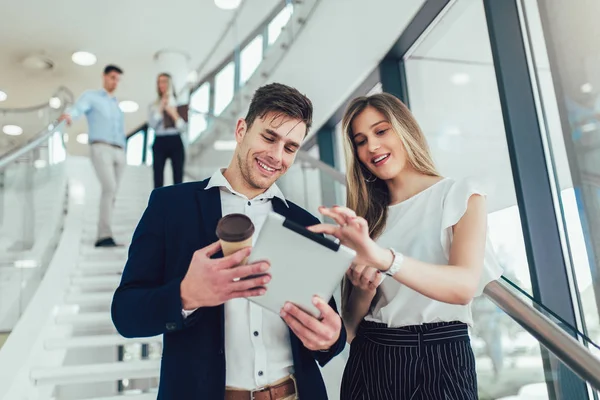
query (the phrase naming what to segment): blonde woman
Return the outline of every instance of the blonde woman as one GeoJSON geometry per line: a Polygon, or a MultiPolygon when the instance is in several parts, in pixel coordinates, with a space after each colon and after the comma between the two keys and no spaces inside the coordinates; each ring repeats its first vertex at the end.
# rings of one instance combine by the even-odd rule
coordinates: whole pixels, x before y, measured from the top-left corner
{"type": "Polygon", "coordinates": [[[164,186],[164,170],[167,159],[171,159],[171,164],[174,184],[182,183],[185,158],[184,146],[181,135],[185,132],[187,126],[185,120],[179,114],[177,110],[177,99],[171,75],[167,73],[162,73],[158,75],[156,83],[157,97],[156,101],[149,105],[148,126],[154,130],[155,134],[155,139],[153,145],[153,167],[154,187],[157,188],[164,186]]]}
{"type": "Polygon", "coordinates": [[[487,242],[486,202],[483,193],[475,184],[441,177],[435,168],[423,133],[409,110],[400,100],[388,93],[355,99],[349,106],[343,119],[345,137],[348,179],[347,207],[321,208],[321,213],[335,220],[338,226],[323,224],[312,227],[313,231],[333,235],[358,252],[355,264],[348,272],[343,288],[342,309],[351,349],[342,384],[341,398],[345,400],[364,399],[441,399],[466,400],[478,398],[474,355],[469,341],[468,326],[472,324],[470,304],[474,297],[481,295],[484,286],[502,274],[487,242]]]}

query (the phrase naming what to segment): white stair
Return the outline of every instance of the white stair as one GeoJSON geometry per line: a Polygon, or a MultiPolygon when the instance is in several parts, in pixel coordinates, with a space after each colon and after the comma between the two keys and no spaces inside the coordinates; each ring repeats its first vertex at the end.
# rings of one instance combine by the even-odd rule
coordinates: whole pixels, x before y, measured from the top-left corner
{"type": "Polygon", "coordinates": [[[67,366],[60,367],[35,369],[31,371],[31,379],[38,385],[57,385],[83,383],[106,382],[128,379],[150,378],[159,376],[160,360],[148,360],[146,361],[120,362],[85,365],[67,366]]]}
{"type": "Polygon", "coordinates": [[[45,348],[49,350],[57,350],[70,349],[87,348],[100,347],[121,346],[138,343],[142,344],[162,342],[162,337],[158,336],[146,338],[139,338],[129,339],[117,334],[113,334],[111,335],[101,335],[61,338],[48,339],[45,343],[45,348]]]}
{"type": "Polygon", "coordinates": [[[73,288],[78,289],[82,291],[93,290],[113,290],[117,288],[120,282],[121,278],[120,276],[76,276],[72,278],[72,282],[73,288]]]}
{"type": "Polygon", "coordinates": [[[111,327],[113,326],[110,313],[106,312],[92,312],[86,313],[60,315],[56,315],[55,321],[57,325],[68,325],[77,328],[77,327],[90,328],[94,327],[99,328],[111,327]]]}
{"type": "Polygon", "coordinates": [[[67,294],[65,299],[68,304],[74,304],[82,306],[110,306],[112,300],[113,294],[110,292],[99,292],[97,293],[71,293],[67,294]]]}
{"type": "Polygon", "coordinates": [[[87,400],[156,400],[157,396],[157,393],[142,393],[144,394],[125,395],[117,396],[105,397],[89,399],[87,400]]]}
{"type": "MultiPolygon", "coordinates": [[[[99,386],[107,388],[95,395],[103,394],[105,399],[156,399],[156,393],[117,396],[115,381],[159,377],[160,359],[139,360],[140,345],[149,344],[151,350],[162,344],[162,336],[143,338],[127,339],[117,333],[109,312],[114,292],[119,285],[127,257],[128,247],[108,248],[95,248],[99,187],[89,160],[85,158],[69,183],[71,187],[79,185],[79,197],[82,193],[86,196],[76,201],[75,196],[70,198],[68,217],[56,254],[61,255],[49,268],[44,279],[49,278],[44,291],[44,300],[33,306],[41,309],[46,308],[45,312],[30,318],[38,333],[34,335],[22,332],[15,336],[32,336],[29,340],[15,345],[11,360],[18,360],[18,354],[24,354],[25,361],[14,367],[8,364],[0,366],[0,399],[27,398],[62,400],[63,384],[69,399],[90,399],[99,386]],[[116,360],[120,345],[125,350],[125,362],[116,360]]],[[[150,168],[127,167],[117,198],[113,227],[115,239],[123,244],[130,240],[134,230],[147,204],[152,182],[150,168]]]]}

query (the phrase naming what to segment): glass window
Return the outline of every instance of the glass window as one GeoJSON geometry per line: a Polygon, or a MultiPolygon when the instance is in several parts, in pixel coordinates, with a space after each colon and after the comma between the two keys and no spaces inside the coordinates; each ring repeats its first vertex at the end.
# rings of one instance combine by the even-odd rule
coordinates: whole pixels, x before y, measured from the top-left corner
{"type": "Polygon", "coordinates": [[[188,127],[188,138],[190,143],[194,142],[208,126],[208,117],[210,98],[210,82],[205,82],[197,89],[193,93],[190,98],[190,113],[188,127]]]}
{"type": "Polygon", "coordinates": [[[288,3],[284,9],[278,14],[273,19],[268,26],[268,44],[271,45],[277,40],[283,29],[289,21],[293,13],[293,3],[288,3]]]}
{"type": "Polygon", "coordinates": [[[153,163],[153,152],[152,148],[154,143],[155,137],[155,133],[154,129],[150,128],[147,133],[148,137],[147,139],[146,160],[146,165],[152,165],[153,163]]]}
{"type": "MultiPolygon", "coordinates": [[[[489,235],[507,277],[531,294],[530,275],[517,203],[500,102],[483,1],[459,0],[450,5],[448,10],[411,52],[405,63],[411,109],[426,136],[435,162],[441,174],[455,179],[472,178],[487,192],[488,220],[489,235]]],[[[538,344],[528,336],[526,342],[515,340],[510,329],[501,328],[503,312],[483,297],[474,300],[474,327],[472,331],[473,347],[476,355],[480,397],[493,399],[517,394],[520,390],[534,384],[546,385],[538,344]]]]}
{"type": "Polygon", "coordinates": [[[262,61],[263,53],[263,36],[259,35],[254,39],[241,51],[240,58],[240,86],[244,84],[252,75],[262,61]]]}
{"type": "Polygon", "coordinates": [[[230,103],[234,96],[234,84],[235,68],[233,60],[223,68],[215,77],[215,97],[214,112],[215,116],[220,115],[230,103]]]}
{"type": "Polygon", "coordinates": [[[600,11],[600,5],[596,2],[584,2],[574,6],[568,3],[552,2],[539,3],[534,0],[522,0],[522,7],[525,17],[523,30],[530,37],[526,46],[530,53],[535,87],[538,98],[538,113],[547,145],[549,168],[554,185],[558,219],[563,225],[563,238],[567,264],[572,266],[574,286],[579,293],[573,298],[579,298],[588,334],[592,339],[600,339],[600,319],[599,315],[600,285],[598,269],[600,261],[600,145],[600,50],[597,43],[597,22],[593,19],[600,11]],[[555,38],[569,38],[564,40],[545,41],[544,30],[555,38]],[[548,56],[547,46],[552,46],[553,59],[548,56]],[[549,20],[543,22],[541,15],[546,15],[549,20]]]}
{"type": "Polygon", "coordinates": [[[66,151],[65,146],[63,143],[62,132],[55,132],[49,139],[49,164],[56,164],[61,162],[66,159],[66,151]]]}
{"type": "Polygon", "coordinates": [[[138,131],[127,140],[127,153],[126,151],[127,164],[130,165],[138,166],[142,164],[143,139],[144,139],[143,131],[138,131]]]}

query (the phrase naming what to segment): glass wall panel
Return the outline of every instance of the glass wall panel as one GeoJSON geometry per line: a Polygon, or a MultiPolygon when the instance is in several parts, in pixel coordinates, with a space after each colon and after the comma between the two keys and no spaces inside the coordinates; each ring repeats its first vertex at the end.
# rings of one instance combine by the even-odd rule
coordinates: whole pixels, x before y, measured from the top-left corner
{"type": "Polygon", "coordinates": [[[190,96],[190,114],[188,126],[189,143],[194,142],[208,126],[208,116],[210,100],[210,82],[205,82],[190,96]]]}
{"type": "Polygon", "coordinates": [[[293,13],[293,4],[289,3],[277,16],[275,16],[268,26],[268,41],[269,45],[273,44],[277,40],[283,29],[289,21],[293,13]]]}
{"type": "Polygon", "coordinates": [[[233,61],[228,64],[219,72],[215,75],[214,112],[215,116],[219,116],[230,103],[234,95],[234,86],[235,66],[233,61]]]}
{"type": "MultiPolygon", "coordinates": [[[[405,67],[411,108],[426,136],[435,162],[441,174],[456,179],[473,179],[487,193],[489,235],[507,277],[513,280],[526,291],[531,293],[530,275],[517,203],[496,78],[484,9],[482,1],[457,0],[411,52],[405,63],[405,67]]],[[[497,399],[529,391],[536,392],[537,398],[547,398],[543,367],[539,344],[530,336],[522,331],[490,301],[482,297],[475,300],[473,307],[475,323],[471,333],[476,354],[480,395],[480,399],[497,399]]]]}
{"type": "Polygon", "coordinates": [[[243,85],[252,75],[262,61],[263,53],[263,36],[259,35],[254,39],[241,51],[240,58],[240,85],[243,85]]]}
{"type": "Polygon", "coordinates": [[[599,304],[600,294],[600,278],[597,273],[600,254],[600,172],[600,120],[598,112],[600,108],[600,51],[597,40],[600,30],[592,16],[600,13],[600,5],[593,2],[578,2],[574,5],[551,1],[538,4],[536,0],[525,0],[520,3],[524,15],[523,28],[529,38],[527,45],[530,55],[532,74],[539,99],[538,112],[545,136],[557,203],[557,214],[564,227],[563,241],[568,264],[572,266],[573,283],[575,298],[579,297],[584,323],[590,337],[597,342],[600,338],[599,304]],[[555,55],[554,60],[549,57],[548,46],[555,55]]]}

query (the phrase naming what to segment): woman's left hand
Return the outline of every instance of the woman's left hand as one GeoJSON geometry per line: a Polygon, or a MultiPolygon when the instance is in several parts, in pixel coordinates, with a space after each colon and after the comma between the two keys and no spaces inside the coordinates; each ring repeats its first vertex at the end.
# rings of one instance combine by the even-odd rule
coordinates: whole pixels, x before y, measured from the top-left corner
{"type": "Polygon", "coordinates": [[[322,207],[318,208],[322,215],[332,218],[338,225],[326,224],[318,224],[307,228],[316,233],[322,233],[331,235],[339,239],[342,244],[356,251],[357,255],[354,261],[357,264],[377,266],[381,264],[380,262],[383,249],[372,240],[369,235],[369,229],[367,221],[361,217],[357,217],[354,211],[345,207],[335,206],[332,208],[322,207]]]}

